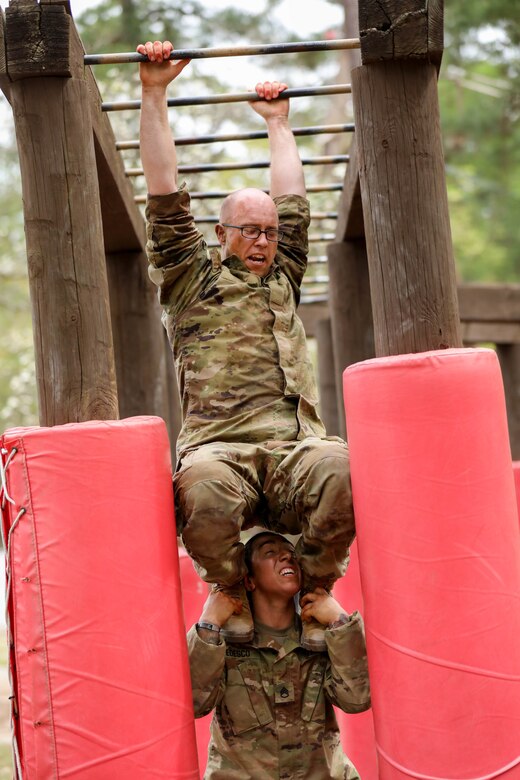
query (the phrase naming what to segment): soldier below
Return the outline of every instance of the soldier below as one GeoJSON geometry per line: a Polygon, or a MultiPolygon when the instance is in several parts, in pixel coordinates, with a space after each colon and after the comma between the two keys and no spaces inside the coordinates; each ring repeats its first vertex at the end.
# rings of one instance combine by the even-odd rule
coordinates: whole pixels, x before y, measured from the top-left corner
{"type": "MultiPolygon", "coordinates": [[[[309,213],[302,165],[288,119],[289,100],[276,99],[287,86],[274,81],[256,85],[260,101],[249,104],[267,123],[271,156],[270,195],[253,188],[239,190],[224,200],[216,232],[222,251],[210,252],[190,213],[190,199],[184,184],[178,186],[176,148],[168,122],[166,90],[189,62],[169,60],[172,43],[149,42],[136,48],[151,61],[139,64],[142,85],[141,156],[148,190],[147,215],[147,246],[151,279],[158,287],[166,327],[174,355],[182,406],[183,424],[178,441],[178,465],[174,480],[178,529],[200,576],[236,597],[236,611],[224,629],[234,642],[251,640],[253,627],[242,582],[246,572],[240,531],[260,522],[273,530],[302,535],[296,550],[303,573],[303,592],[330,587],[345,571],[354,531],[347,445],[338,437],[328,437],[317,412],[317,393],[303,326],[296,312],[307,262],[309,213]]],[[[301,643],[309,649],[325,649],[324,631],[316,621],[305,622],[301,643]]]]}
{"type": "Polygon", "coordinates": [[[252,643],[235,645],[221,641],[219,629],[234,610],[234,603],[221,592],[212,592],[205,604],[200,620],[188,633],[188,640],[195,715],[200,718],[214,709],[205,780],[265,778],[299,778],[303,780],[359,780],[359,775],[342,750],[333,704],[350,713],[362,712],[371,705],[363,624],[358,612],[348,616],[339,604],[323,589],[302,598],[302,617],[312,618],[323,624],[326,646],[325,653],[306,652],[300,645],[300,619],[296,613],[294,599],[300,587],[300,571],[292,545],[282,536],[271,532],[260,532],[247,543],[245,559],[248,570],[245,581],[251,600],[255,631],[252,643]]]}

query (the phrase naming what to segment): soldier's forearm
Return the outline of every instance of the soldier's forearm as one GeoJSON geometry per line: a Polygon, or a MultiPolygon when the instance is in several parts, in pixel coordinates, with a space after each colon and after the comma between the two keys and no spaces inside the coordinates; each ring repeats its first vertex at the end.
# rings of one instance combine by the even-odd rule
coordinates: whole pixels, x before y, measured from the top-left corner
{"type": "Polygon", "coordinates": [[[306,195],[305,182],[303,170],[295,139],[289,124],[288,118],[283,116],[274,116],[267,121],[271,159],[270,175],[271,179],[270,193],[273,198],[287,194],[306,195]]]}
{"type": "Polygon", "coordinates": [[[140,126],[140,153],[148,191],[151,195],[162,195],[177,191],[177,163],[174,139],[169,124],[166,97],[166,89],[162,87],[143,87],[140,126]]]}

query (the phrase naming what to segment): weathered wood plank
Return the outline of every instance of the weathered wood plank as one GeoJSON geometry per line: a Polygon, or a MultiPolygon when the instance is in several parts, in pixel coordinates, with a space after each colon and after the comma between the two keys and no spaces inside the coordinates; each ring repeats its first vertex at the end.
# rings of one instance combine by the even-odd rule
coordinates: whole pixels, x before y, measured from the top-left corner
{"type": "Polygon", "coordinates": [[[520,323],[516,322],[509,323],[505,322],[476,322],[469,321],[461,323],[461,332],[464,344],[468,345],[489,344],[511,344],[520,343],[520,323]]]}
{"type": "MultiPolygon", "coordinates": [[[[469,345],[486,343],[497,344],[509,344],[520,343],[520,324],[516,321],[509,322],[505,321],[475,321],[466,319],[461,322],[461,332],[464,343],[469,345]]],[[[298,312],[308,336],[315,336],[318,321],[329,316],[330,311],[328,302],[302,304],[298,312]]],[[[466,313],[469,317],[470,310],[466,313]]]]}
{"type": "Polygon", "coordinates": [[[338,216],[335,234],[335,240],[339,243],[348,240],[364,237],[364,231],[363,212],[359,179],[357,141],[354,134],[349,151],[350,162],[346,170],[343,188],[338,206],[338,216]]]}
{"type": "Polygon", "coordinates": [[[12,0],[6,11],[6,30],[8,73],[11,81],[44,75],[65,77],[71,75],[69,51],[71,19],[62,5],[39,5],[33,0],[12,0]]]}
{"type": "Polygon", "coordinates": [[[21,170],[30,289],[32,302],[40,417],[41,425],[52,425],[75,421],[118,418],[117,395],[100,209],[87,95],[84,83],[74,79],[29,78],[12,83],[12,101],[21,170]]]}
{"type": "Polygon", "coordinates": [[[5,25],[5,15],[3,10],[0,6],[0,88],[10,103],[10,81],[7,72],[6,38],[5,25]]]}
{"type": "Polygon", "coordinates": [[[443,45],[443,0],[359,0],[359,19],[362,63],[366,64],[382,60],[415,59],[420,58],[439,65],[442,57],[443,45]]]}
{"type": "Polygon", "coordinates": [[[166,356],[163,337],[164,329],[161,323],[161,309],[155,290],[148,277],[146,255],[142,252],[108,254],[106,258],[109,284],[111,317],[115,357],[120,417],[126,417],[143,414],[155,414],[168,421],[170,412],[169,407],[166,356]]]}
{"type": "Polygon", "coordinates": [[[509,434],[513,460],[520,460],[520,343],[497,345],[497,353],[500,363],[504,384],[508,422],[509,434]]]}
{"type": "Polygon", "coordinates": [[[368,266],[365,241],[361,240],[329,244],[327,248],[329,277],[329,297],[336,379],[336,388],[340,429],[345,434],[345,419],[343,399],[343,372],[347,366],[374,356],[374,339],[368,266]]]}
{"type": "MultiPolygon", "coordinates": [[[[107,281],[94,151],[86,85],[81,78],[46,78],[50,73],[72,75],[71,62],[64,63],[65,51],[68,60],[70,18],[61,6],[37,6],[30,0],[14,1],[7,12],[7,72],[16,76],[10,87],[21,171],[30,290],[31,294],[41,425],[51,425],[75,421],[118,418],[118,409],[107,281]],[[58,68],[48,66],[58,34],[62,43],[58,68]]],[[[83,72],[82,59],[75,71],[83,72]]]]}
{"type": "Polygon", "coordinates": [[[458,296],[461,321],[478,322],[520,322],[520,285],[514,285],[466,283],[458,285],[458,296]]]}
{"type": "Polygon", "coordinates": [[[102,101],[98,86],[91,68],[84,68],[83,64],[84,48],[76,28],[73,24],[71,31],[71,59],[76,77],[84,79],[89,96],[90,119],[93,130],[101,203],[104,241],[107,253],[143,251],[145,243],[145,227],[143,218],[134,198],[133,186],[125,173],[123,159],[116,149],[116,141],[109,118],[101,109],[102,101]]]}
{"type": "Polygon", "coordinates": [[[455,270],[450,228],[437,95],[437,80],[435,67],[427,63],[413,63],[400,61],[373,64],[356,69],[352,75],[361,189],[371,285],[376,349],[377,355],[404,354],[461,345],[455,270]]]}
{"type": "Polygon", "coordinates": [[[70,0],[40,0],[41,5],[56,5],[63,6],[66,12],[70,15],[72,14],[70,4],[70,0]]]}
{"type": "Polygon", "coordinates": [[[340,429],[338,417],[338,405],[336,389],[336,382],[331,322],[328,318],[318,321],[316,335],[318,375],[319,399],[319,412],[328,436],[340,435],[340,429]]]}

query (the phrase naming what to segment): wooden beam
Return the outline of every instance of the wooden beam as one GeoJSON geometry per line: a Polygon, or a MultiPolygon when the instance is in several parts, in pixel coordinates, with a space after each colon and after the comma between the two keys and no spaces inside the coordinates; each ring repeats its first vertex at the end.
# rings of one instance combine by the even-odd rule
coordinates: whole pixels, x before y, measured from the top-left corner
{"type": "Polygon", "coordinates": [[[93,129],[97,169],[99,182],[103,225],[103,234],[107,253],[132,252],[145,251],[145,223],[139,208],[134,199],[135,194],[131,182],[125,174],[124,163],[121,155],[116,148],[116,141],[109,118],[101,109],[102,101],[98,86],[91,69],[83,67],[84,48],[74,25],[71,31],[71,49],[73,62],[81,62],[81,76],[85,81],[89,96],[89,104],[91,123],[93,129]]]}
{"type": "Polygon", "coordinates": [[[142,252],[107,254],[107,267],[109,283],[111,317],[115,356],[120,417],[148,414],[157,415],[168,421],[170,412],[169,407],[166,355],[164,347],[164,329],[161,323],[161,308],[157,298],[156,291],[148,276],[146,255],[142,252]]]}
{"type": "Polygon", "coordinates": [[[376,351],[378,356],[419,352],[461,345],[455,269],[450,228],[437,95],[437,76],[434,66],[424,62],[414,63],[401,61],[364,65],[352,72],[361,189],[370,275],[376,351]]]}
{"type": "Polygon", "coordinates": [[[0,88],[10,103],[10,83],[7,71],[6,33],[5,26],[6,24],[4,11],[0,6],[0,88]]]}
{"type": "Polygon", "coordinates": [[[343,398],[343,372],[350,364],[374,357],[374,337],[366,247],[364,239],[329,244],[327,249],[330,284],[330,313],[333,339],[334,359],[336,374],[336,387],[338,406],[338,415],[341,430],[345,433],[345,418],[343,398]]]}
{"type": "Polygon", "coordinates": [[[361,55],[363,64],[384,60],[411,59],[423,59],[440,66],[443,49],[443,0],[360,0],[358,4],[361,50],[361,55]]]}
{"type": "Polygon", "coordinates": [[[461,323],[461,330],[463,342],[467,345],[484,344],[511,344],[520,343],[520,322],[509,323],[505,322],[468,322],[461,323]]]}
{"type": "Polygon", "coordinates": [[[520,460],[520,343],[512,344],[497,345],[497,353],[500,363],[504,384],[508,422],[508,426],[513,460],[520,460]]]}
{"type": "Polygon", "coordinates": [[[354,240],[364,237],[365,233],[364,228],[363,213],[359,177],[357,142],[354,134],[349,151],[350,162],[346,169],[343,188],[338,206],[338,216],[335,235],[336,244],[349,240],[354,240]]]}
{"type": "Polygon", "coordinates": [[[516,284],[491,284],[467,283],[458,285],[458,296],[461,322],[484,322],[495,323],[499,322],[514,323],[520,323],[520,285],[516,284]]]}
{"type": "Polygon", "coordinates": [[[71,76],[69,50],[71,19],[62,5],[51,5],[41,6],[33,0],[12,0],[6,12],[6,28],[8,73],[11,81],[44,75],[65,77],[71,76]]]}
{"type": "Polygon", "coordinates": [[[68,17],[63,7],[12,1],[6,15],[8,75],[12,76],[9,55],[13,52],[16,78],[11,85],[11,95],[20,162],[36,359],[36,367],[41,425],[50,425],[94,419],[112,419],[118,416],[117,392],[98,186],[87,91],[83,79],[73,76],[73,63],[61,64],[57,71],[67,74],[68,78],[47,78],[56,49],[63,55],[70,42],[68,17]],[[26,48],[23,58],[19,50],[22,44],[26,48]],[[60,20],[56,28],[48,22],[60,20]],[[62,38],[56,39],[58,29],[62,38]]]}
{"type": "Polygon", "coordinates": [[[340,426],[337,413],[338,405],[336,390],[336,381],[332,337],[331,322],[329,318],[317,321],[317,330],[316,335],[319,395],[319,412],[326,429],[327,435],[332,436],[340,435],[340,426]]]}

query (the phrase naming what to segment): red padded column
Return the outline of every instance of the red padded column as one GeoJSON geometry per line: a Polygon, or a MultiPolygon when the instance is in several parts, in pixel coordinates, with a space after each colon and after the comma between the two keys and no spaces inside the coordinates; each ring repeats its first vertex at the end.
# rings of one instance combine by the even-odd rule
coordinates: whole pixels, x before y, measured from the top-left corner
{"type": "Polygon", "coordinates": [[[4,495],[3,526],[10,534],[8,555],[11,595],[8,605],[14,648],[12,655],[19,713],[16,728],[23,780],[52,780],[64,777],[80,780],[151,780],[163,778],[199,779],[173,511],[169,441],[163,421],[155,417],[140,417],[114,422],[91,422],[44,428],[14,429],[5,433],[2,440],[6,491],[12,502],[4,495]]]}
{"type": "MultiPolygon", "coordinates": [[[[182,597],[186,628],[189,629],[200,617],[202,609],[208,594],[208,585],[198,577],[190,558],[183,548],[179,548],[179,556],[182,597]]],[[[201,777],[203,777],[206,767],[208,755],[208,747],[210,735],[210,725],[214,713],[210,713],[204,717],[195,719],[195,723],[198,759],[201,777]]]]}
{"type": "MultiPolygon", "coordinates": [[[[353,762],[363,780],[378,780],[378,769],[372,709],[356,714],[348,714],[336,707],[336,715],[340,729],[342,744],[345,752],[353,762]]],[[[364,616],[364,608],[360,577],[357,539],[350,548],[350,562],[345,576],[336,582],[334,589],[334,595],[349,613],[357,610],[364,616]]]]}
{"type": "Polygon", "coordinates": [[[520,461],[514,461],[513,464],[513,469],[515,484],[517,503],[519,520],[520,522],[520,461]]]}
{"type": "Polygon", "coordinates": [[[483,349],[457,349],[371,360],[349,367],[344,374],[344,390],[365,613],[374,717],[381,780],[413,778],[468,780],[499,777],[520,779],[520,542],[502,381],[495,352],[483,349]]]}

